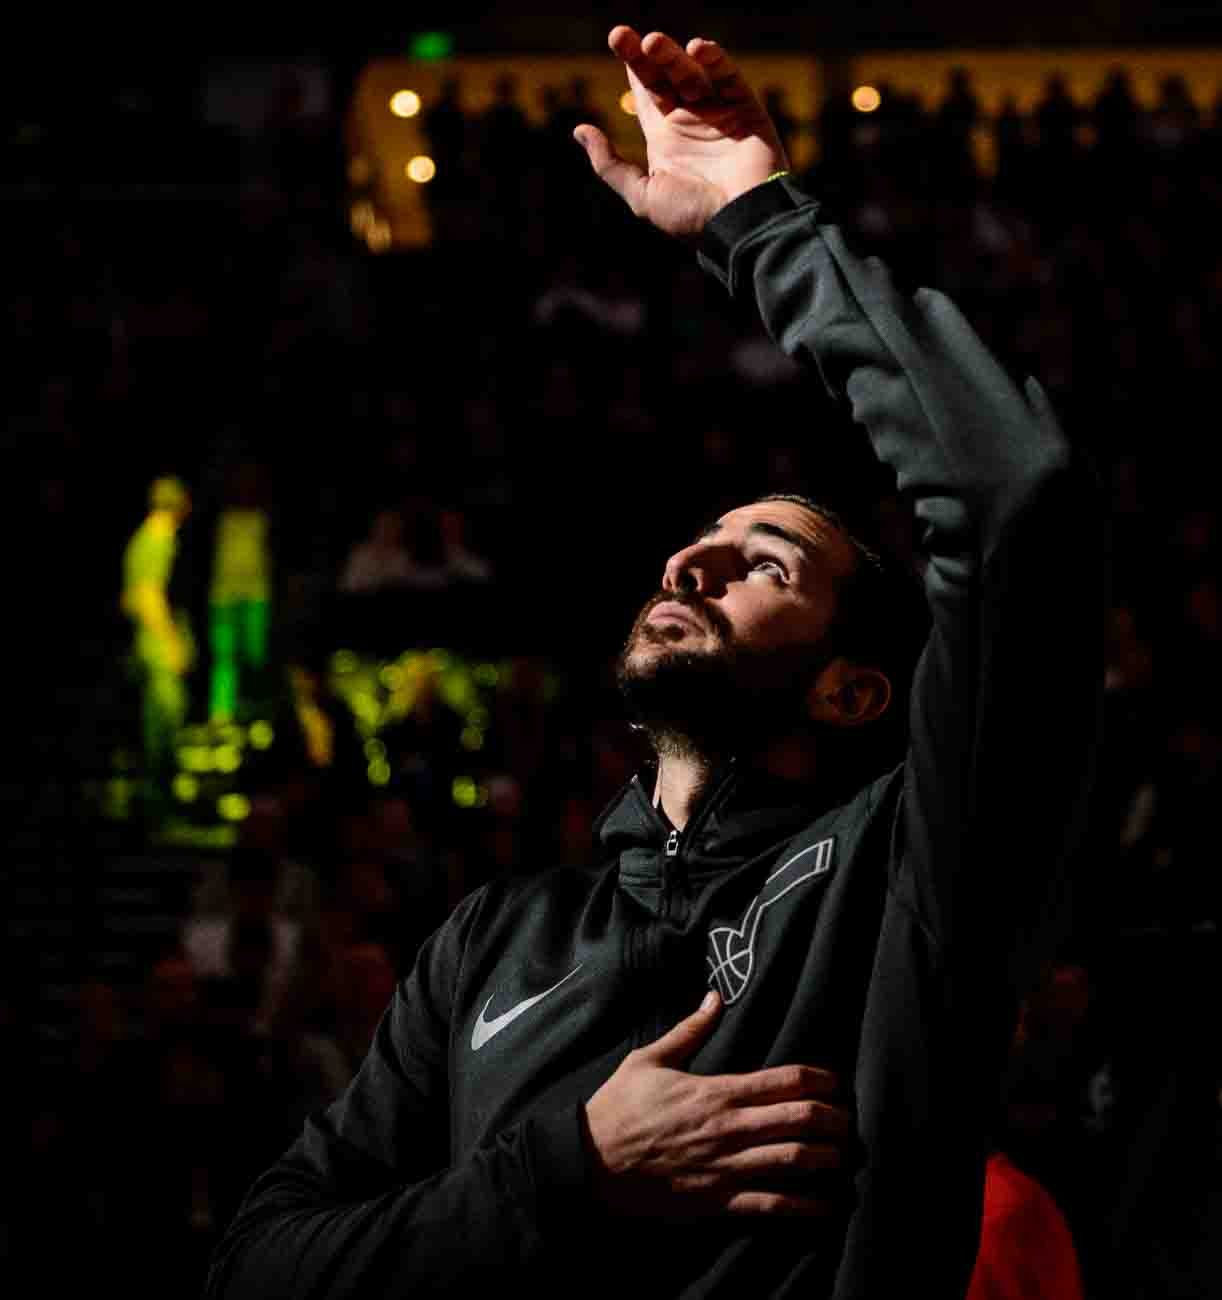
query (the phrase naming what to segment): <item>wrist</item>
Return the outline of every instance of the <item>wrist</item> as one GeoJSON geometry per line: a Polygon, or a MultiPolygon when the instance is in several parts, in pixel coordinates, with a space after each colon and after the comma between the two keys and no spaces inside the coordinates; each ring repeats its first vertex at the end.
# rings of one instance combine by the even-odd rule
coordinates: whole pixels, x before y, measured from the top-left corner
{"type": "Polygon", "coordinates": [[[728,285],[732,255],[735,245],[779,215],[795,211],[812,200],[793,186],[792,178],[787,169],[782,169],[766,177],[719,210],[703,229],[700,240],[700,252],[702,264],[728,285]]]}

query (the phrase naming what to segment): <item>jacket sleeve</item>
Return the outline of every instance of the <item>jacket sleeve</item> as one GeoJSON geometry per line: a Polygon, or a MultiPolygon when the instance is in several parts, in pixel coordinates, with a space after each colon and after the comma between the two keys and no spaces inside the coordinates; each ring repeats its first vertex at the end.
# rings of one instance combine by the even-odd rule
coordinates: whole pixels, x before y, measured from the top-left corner
{"type": "Polygon", "coordinates": [[[1016,387],[947,297],[927,289],[902,294],[881,262],[856,256],[816,202],[785,180],[760,186],[724,209],[706,229],[705,260],[735,294],[754,296],[767,329],[787,354],[814,367],[830,393],[862,427],[918,519],[930,630],[911,685],[908,749],[890,863],[890,878],[858,1045],[854,1089],[863,1158],[834,1293],[838,1300],[865,1300],[906,1290],[949,1297],[965,1293],[977,1244],[984,1163],[1016,1006],[1065,922],[1066,879],[1083,837],[1098,745],[1103,663],[1104,530],[1098,485],[1067,444],[1037,383],[1016,387]]]}
{"type": "Polygon", "coordinates": [[[450,1009],[461,950],[464,906],[425,944],[411,974],[399,986],[356,1078],[333,1105],[308,1120],[299,1139],[254,1185],[214,1253],[205,1293],[207,1300],[315,1300],[322,1298],[467,1295],[512,1279],[525,1281],[552,1251],[548,1223],[559,1219],[565,1200],[580,1200],[585,1159],[577,1108],[515,1124],[458,1160],[451,1157],[448,1066],[450,1009]]]}
{"type": "Polygon", "coordinates": [[[931,631],[912,681],[908,755],[892,889],[923,927],[940,960],[962,971],[992,962],[999,978],[1016,991],[1027,983],[1059,915],[1060,880],[1083,832],[1098,743],[1102,677],[1104,526],[1097,480],[1071,450],[1038,383],[1030,379],[1020,392],[950,300],[935,290],[900,293],[880,260],[856,256],[816,202],[785,179],[753,189],[719,214],[705,231],[702,260],[734,294],[755,297],[766,329],[788,355],[815,368],[829,393],[862,427],[918,519],[931,631]]]}

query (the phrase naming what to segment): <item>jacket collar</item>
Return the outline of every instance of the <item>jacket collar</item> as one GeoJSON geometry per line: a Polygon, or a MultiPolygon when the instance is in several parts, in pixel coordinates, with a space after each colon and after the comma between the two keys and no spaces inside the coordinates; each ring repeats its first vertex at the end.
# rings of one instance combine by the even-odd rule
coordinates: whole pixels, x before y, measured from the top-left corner
{"type": "MultiPolygon", "coordinates": [[[[829,805],[813,787],[784,780],[731,759],[714,774],[686,827],[677,834],[676,853],[690,876],[711,875],[735,866],[788,840],[829,805]]],[[[595,824],[595,832],[605,851],[619,859],[621,873],[638,878],[660,878],[666,858],[666,845],[673,828],[651,803],[655,771],[647,767],[631,779],[595,824]]]]}

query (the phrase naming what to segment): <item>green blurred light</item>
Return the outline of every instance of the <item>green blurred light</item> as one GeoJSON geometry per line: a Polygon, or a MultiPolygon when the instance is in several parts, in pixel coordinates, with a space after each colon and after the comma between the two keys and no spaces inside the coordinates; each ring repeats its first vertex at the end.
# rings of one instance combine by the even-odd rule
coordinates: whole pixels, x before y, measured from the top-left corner
{"type": "Polygon", "coordinates": [[[185,773],[179,773],[172,782],[173,793],[178,800],[185,803],[193,802],[199,794],[199,782],[196,777],[185,773]]]}
{"type": "Polygon", "coordinates": [[[476,706],[469,711],[466,716],[468,724],[471,726],[483,729],[488,727],[490,716],[488,709],[482,706],[476,706]]]}
{"type": "Polygon", "coordinates": [[[388,762],[383,758],[378,758],[370,762],[367,769],[368,778],[371,784],[378,786],[383,786],[389,783],[391,776],[391,768],[388,762]]]}
{"type": "Polygon", "coordinates": [[[456,777],[452,784],[452,797],[455,804],[462,808],[471,808],[476,806],[479,796],[479,789],[474,779],[470,777],[456,777]]]}
{"type": "Polygon", "coordinates": [[[249,730],[249,737],[252,747],[261,750],[269,749],[274,741],[274,729],[268,721],[259,720],[252,723],[249,730]]]}
{"type": "Polygon", "coordinates": [[[212,771],[214,766],[214,757],[213,752],[209,747],[202,745],[188,745],[180,748],[177,752],[179,766],[185,771],[198,773],[212,771]]]}
{"type": "Polygon", "coordinates": [[[353,651],[341,650],[333,654],[331,664],[333,671],[338,674],[345,674],[355,671],[359,665],[359,658],[353,651]]]}
{"type": "Polygon", "coordinates": [[[385,745],[382,741],[375,739],[371,739],[366,741],[363,747],[365,756],[371,763],[376,761],[385,759],[387,751],[385,745]]]}
{"type": "Polygon", "coordinates": [[[424,61],[440,60],[450,56],[454,48],[454,39],[451,33],[436,31],[426,31],[413,34],[410,40],[409,51],[411,57],[424,61]]]}
{"type": "Polygon", "coordinates": [[[228,821],[239,821],[245,819],[251,811],[251,804],[247,797],[238,793],[228,793],[220,797],[217,801],[217,812],[222,819],[228,821]]]}
{"type": "Polygon", "coordinates": [[[116,777],[106,782],[104,800],[106,815],[123,820],[129,815],[133,798],[136,791],[136,783],[128,778],[116,777]]]}
{"type": "Polygon", "coordinates": [[[226,744],[216,747],[212,757],[216,770],[222,773],[231,773],[237,771],[241,765],[242,759],[241,751],[236,745],[226,744]]]}
{"type": "Polygon", "coordinates": [[[460,742],[467,751],[476,751],[482,749],[484,742],[484,733],[478,727],[468,726],[461,731],[460,742]]]}
{"type": "Polygon", "coordinates": [[[379,680],[387,688],[393,690],[397,688],[402,680],[404,670],[396,664],[387,664],[379,671],[379,680]]]}
{"type": "Polygon", "coordinates": [[[488,663],[476,665],[472,674],[477,684],[487,687],[495,687],[499,680],[499,671],[495,664],[488,663]]]}

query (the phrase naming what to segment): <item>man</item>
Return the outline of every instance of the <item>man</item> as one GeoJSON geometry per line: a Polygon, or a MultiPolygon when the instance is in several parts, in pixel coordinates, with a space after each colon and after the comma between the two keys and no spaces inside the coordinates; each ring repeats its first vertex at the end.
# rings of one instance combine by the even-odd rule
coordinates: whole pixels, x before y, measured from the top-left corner
{"type": "Polygon", "coordinates": [[[659,753],[655,771],[632,781],[599,823],[603,863],[490,886],[467,899],[428,943],[395,997],[354,1085],[255,1187],[213,1261],[211,1296],[465,1295],[496,1287],[539,1295],[951,1297],[966,1291],[975,1254],[988,1135],[1019,997],[1055,927],[1059,880],[1082,826],[1097,730],[1101,590],[1098,506],[1035,384],[1019,393],[949,302],[935,293],[898,294],[880,263],[855,258],[816,202],[792,186],[772,124],[720,46],[615,28],[609,44],[626,66],[649,151],[648,173],[619,159],[596,127],[576,129],[597,173],[643,217],[671,234],[699,239],[704,264],[735,294],[754,294],[768,330],[792,356],[812,364],[895,474],[922,527],[930,632],[914,677],[906,760],[845,796],[843,767],[904,687],[882,667],[890,645],[875,562],[828,513],[795,497],[758,501],[729,512],[670,560],[621,657],[620,680],[659,753]]]}
{"type": "Polygon", "coordinates": [[[151,808],[158,809],[164,800],[166,783],[172,770],[174,737],[185,721],[188,703],[185,677],[192,664],[194,648],[185,616],[171,609],[169,587],[177,545],[177,533],[191,511],[190,494],[181,480],[171,475],[154,479],[149,491],[149,513],[128,542],[123,555],[121,607],[135,625],[133,657],[141,685],[146,794],[151,808]]]}

